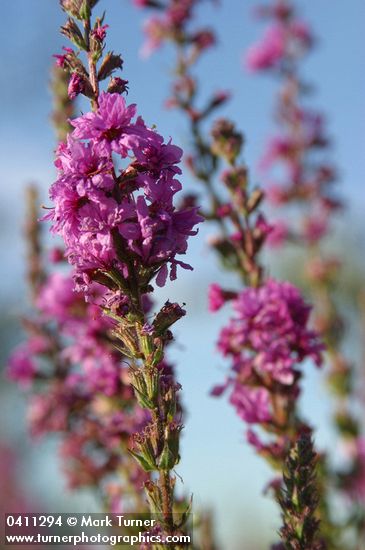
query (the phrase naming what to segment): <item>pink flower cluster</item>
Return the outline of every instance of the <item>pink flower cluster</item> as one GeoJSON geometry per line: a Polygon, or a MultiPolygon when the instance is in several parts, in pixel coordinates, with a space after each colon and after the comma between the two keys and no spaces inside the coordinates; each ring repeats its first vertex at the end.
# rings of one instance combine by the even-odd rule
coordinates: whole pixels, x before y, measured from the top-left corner
{"type": "Polygon", "coordinates": [[[291,239],[310,244],[316,243],[328,233],[331,213],[342,205],[333,192],[333,184],[336,178],[336,171],[328,161],[325,154],[330,142],[326,130],[324,117],[318,112],[310,109],[303,104],[302,96],[307,84],[301,81],[299,75],[299,64],[304,55],[310,50],[313,43],[312,34],[308,26],[297,17],[291,2],[282,3],[276,0],[272,5],[260,10],[261,16],[271,19],[271,25],[264,34],[262,41],[249,48],[246,59],[249,70],[274,71],[283,84],[279,93],[276,117],[280,131],[270,139],[262,158],[260,165],[268,180],[267,197],[275,206],[296,205],[300,204],[310,206],[304,214],[296,217],[289,227],[287,220],[278,220],[279,231],[269,239],[275,246],[291,239]]]}
{"type": "Polygon", "coordinates": [[[149,419],[148,413],[136,404],[128,373],[128,367],[124,365],[122,354],[113,347],[110,331],[112,324],[111,320],[102,314],[99,304],[103,304],[108,297],[103,286],[93,283],[90,289],[93,303],[86,303],[82,294],[74,291],[72,277],[57,273],[50,275],[40,290],[36,304],[39,313],[34,320],[27,319],[25,323],[29,335],[28,340],[16,349],[9,361],[7,373],[10,378],[28,386],[34,383],[34,392],[31,398],[28,415],[32,436],[39,437],[49,433],[63,434],[61,452],[71,487],[90,484],[94,485],[116,469],[125,459],[120,453],[120,445],[124,441],[127,446],[131,434],[145,426],[149,419]],[[99,450],[93,454],[92,448],[99,450]]]}
{"type": "Polygon", "coordinates": [[[161,286],[165,284],[170,265],[170,278],[175,280],[177,266],[193,269],[175,257],[186,253],[188,237],[197,233],[194,227],[203,220],[195,208],[177,209],[173,203],[174,195],[182,188],[175,176],[181,172],[178,166],[182,153],[181,149],[169,142],[165,143],[159,134],[146,126],[140,116],[135,121],[136,105],[127,106],[123,97],[117,94],[102,93],[99,99],[99,106],[96,112],[90,112],[72,121],[75,130],[69,135],[67,143],[63,143],[58,147],[56,163],[58,178],[51,188],[50,195],[55,207],[43,218],[53,221],[52,231],[62,236],[65,243],[68,260],[76,268],[76,279],[79,289],[87,290],[95,274],[119,270],[128,287],[128,264],[132,264],[137,276],[142,272],[146,285],[156,276],[156,283],[161,286]],[[125,166],[127,158],[133,156],[135,161],[125,166]]]}
{"type": "Polygon", "coordinates": [[[321,362],[321,353],[323,347],[316,332],[307,328],[311,308],[304,301],[298,289],[289,283],[270,279],[260,288],[248,288],[239,293],[232,303],[235,315],[221,332],[218,343],[218,348],[222,355],[231,359],[231,373],[226,384],[212,390],[217,396],[228,386],[232,387],[230,400],[240,417],[248,423],[265,423],[272,421],[272,411],[271,392],[280,389],[295,396],[298,394],[297,382],[299,378],[299,373],[296,367],[308,358],[313,360],[319,366],[321,362]]]}
{"type": "MultiPolygon", "coordinates": [[[[110,396],[118,393],[120,389],[120,354],[115,351],[105,342],[103,336],[112,326],[110,319],[103,315],[99,307],[94,303],[85,305],[81,294],[74,292],[72,278],[55,272],[48,279],[41,289],[36,304],[40,314],[37,320],[37,324],[46,323],[56,324],[61,336],[65,339],[60,360],[68,365],[83,364],[83,371],[71,374],[68,380],[68,387],[82,385],[84,393],[100,392],[110,396]]],[[[30,383],[39,375],[38,358],[47,355],[52,346],[52,342],[48,340],[44,334],[38,334],[36,325],[32,335],[26,342],[16,349],[9,362],[8,372],[9,377],[24,384],[30,383]]],[[[103,287],[94,282],[91,291],[95,302],[103,300],[103,287]]]]}
{"type": "MultiPolygon", "coordinates": [[[[178,40],[185,28],[192,18],[192,14],[194,7],[202,0],[168,0],[166,5],[150,0],[132,0],[137,7],[150,8],[157,8],[159,14],[151,17],[144,23],[144,29],[147,39],[142,51],[145,56],[149,55],[163,44],[167,40],[178,40]]],[[[200,51],[210,47],[215,44],[215,37],[212,31],[206,28],[203,28],[198,31],[189,33],[189,41],[196,49],[200,51]]]]}
{"type": "Polygon", "coordinates": [[[299,19],[292,19],[288,20],[287,15],[282,12],[274,12],[274,16],[276,20],[266,30],[261,40],[249,48],[245,57],[245,63],[249,70],[256,71],[266,70],[276,68],[281,64],[286,62],[290,58],[298,58],[310,48],[313,42],[312,34],[307,24],[299,19]]]}

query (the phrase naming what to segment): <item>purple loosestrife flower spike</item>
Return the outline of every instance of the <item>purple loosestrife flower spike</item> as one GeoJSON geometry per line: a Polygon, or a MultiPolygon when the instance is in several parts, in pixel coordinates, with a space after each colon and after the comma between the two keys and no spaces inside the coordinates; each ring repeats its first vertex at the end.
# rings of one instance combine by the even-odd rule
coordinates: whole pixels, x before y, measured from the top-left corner
{"type": "MultiPolygon", "coordinates": [[[[114,71],[122,68],[122,58],[109,51],[101,60],[107,26],[99,19],[91,26],[91,6],[88,2],[79,9],[79,19],[83,21],[84,33],[81,40],[77,23],[71,18],[61,30],[79,47],[79,52],[69,52],[58,62],[72,74],[68,89],[70,97],[82,93],[91,99],[92,110],[72,120],[73,130],[58,148],[56,156],[57,179],[51,187],[50,196],[54,206],[44,219],[52,221],[52,232],[61,236],[65,245],[65,255],[72,267],[76,291],[86,298],[88,305],[104,313],[111,324],[110,338],[115,346],[129,361],[129,373],[135,397],[149,421],[133,435],[130,452],[144,472],[154,472],[145,484],[147,494],[154,493],[153,510],[160,516],[163,529],[170,534],[177,532],[187,521],[187,510],[175,518],[174,478],[171,472],[179,461],[179,441],[182,424],[175,419],[179,409],[177,393],[180,387],[165,371],[165,347],[173,337],[169,327],[186,313],[178,304],[167,302],[151,321],[146,315],[144,303],[154,284],[164,286],[167,278],[176,279],[178,266],[192,270],[191,266],[179,258],[187,252],[188,238],[197,234],[197,225],[203,220],[195,206],[175,207],[175,197],[181,190],[179,163],[182,155],[181,149],[147,126],[134,105],[128,105],[120,94],[101,91],[100,82],[110,75],[113,79],[108,86],[120,92],[126,91],[126,82],[112,76],[114,71]],[[88,68],[84,67],[80,56],[82,50],[87,54],[88,68]]],[[[106,375],[93,372],[90,379],[97,387],[106,375]]],[[[102,392],[115,391],[112,383],[102,392]]]]}
{"type": "Polygon", "coordinates": [[[186,252],[188,237],[197,233],[195,227],[202,219],[195,208],[177,210],[173,203],[174,195],[182,188],[175,176],[180,172],[177,166],[181,156],[181,150],[170,143],[164,144],[163,139],[158,133],[146,127],[141,118],[133,122],[136,110],[135,106],[126,106],[125,100],[117,94],[102,93],[99,100],[99,109],[94,113],[88,113],[72,121],[75,130],[71,133],[66,144],[61,144],[57,153],[56,165],[60,176],[52,186],[50,195],[56,206],[45,218],[53,221],[52,230],[62,236],[65,242],[67,258],[76,268],[77,288],[86,288],[91,277],[98,272],[118,269],[128,286],[128,260],[140,266],[146,280],[145,285],[157,275],[157,285],[165,284],[170,263],[170,279],[176,278],[176,267],[192,268],[175,257],[186,252]],[[134,165],[117,175],[114,169],[112,152],[123,158],[130,154],[135,155],[136,161],[135,177],[128,177],[134,165]],[[124,194],[123,178],[127,179],[131,192],[124,194]],[[116,238],[120,245],[117,251],[116,238]]]}
{"type": "MultiPolygon", "coordinates": [[[[325,118],[322,113],[308,106],[306,101],[308,86],[301,73],[301,64],[315,43],[311,29],[298,15],[295,3],[289,0],[273,0],[257,13],[268,21],[268,26],[261,40],[249,49],[245,61],[250,70],[270,73],[280,80],[275,115],[277,130],[268,143],[261,161],[261,168],[269,183],[267,194],[269,200],[279,213],[267,241],[274,246],[295,245],[305,251],[306,268],[304,272],[312,298],[316,305],[314,312],[314,324],[326,343],[327,351],[326,360],[329,364],[328,377],[329,387],[335,398],[334,422],[343,448],[356,448],[361,429],[361,422],[353,405],[356,385],[356,368],[342,350],[346,327],[337,295],[340,289],[342,261],[333,254],[328,252],[325,244],[327,237],[333,233],[333,221],[342,206],[334,186],[337,176],[337,169],[328,158],[329,140],[325,118]],[[297,215],[288,217],[284,208],[297,209],[297,215]]],[[[327,466],[325,484],[342,488],[344,500],[344,507],[348,508],[348,489],[342,479],[342,472],[327,466]]],[[[357,511],[353,513],[350,509],[348,525],[340,528],[345,533],[350,525],[354,525],[358,539],[362,539],[364,530],[355,518],[365,514],[365,506],[360,513],[357,499],[352,504],[357,511]]],[[[327,533],[334,532],[328,546],[342,549],[336,530],[330,525],[327,533]]],[[[356,470],[355,452],[350,470],[356,470]]]]}

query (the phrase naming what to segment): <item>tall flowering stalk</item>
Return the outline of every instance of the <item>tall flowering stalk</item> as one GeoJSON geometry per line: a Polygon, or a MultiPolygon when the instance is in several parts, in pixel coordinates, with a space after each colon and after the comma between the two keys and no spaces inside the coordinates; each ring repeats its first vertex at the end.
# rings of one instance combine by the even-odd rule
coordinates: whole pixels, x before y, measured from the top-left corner
{"type": "MultiPolygon", "coordinates": [[[[173,196],[181,190],[179,162],[183,151],[146,125],[141,117],[136,118],[136,105],[127,105],[122,93],[126,92],[127,82],[113,74],[123,66],[121,56],[105,51],[106,25],[101,17],[92,22],[92,11],[97,1],[61,0],[62,7],[70,16],[62,31],[76,47],[56,56],[58,65],[69,73],[68,96],[72,99],[81,93],[90,99],[93,110],[71,121],[74,129],[58,147],[55,162],[59,177],[49,190],[53,206],[44,219],[52,221],[52,232],[62,237],[65,247],[65,255],[73,270],[73,279],[54,276],[39,297],[39,306],[46,320],[58,322],[57,330],[76,339],[60,357],[68,365],[54,363],[62,382],[62,395],[50,395],[48,401],[60,403],[61,410],[54,416],[44,402],[44,394],[36,415],[46,422],[68,422],[67,408],[71,401],[77,412],[97,384],[100,394],[114,399],[100,399],[98,412],[106,410],[112,439],[119,449],[123,440],[121,432],[127,431],[126,444],[133,439],[127,456],[132,456],[142,477],[151,511],[160,517],[159,530],[169,534],[179,532],[186,524],[189,507],[181,508],[175,493],[175,477],[172,472],[179,461],[179,441],[182,428],[178,396],[180,385],[176,383],[165,360],[165,350],[172,337],[170,327],[186,313],[177,303],[167,302],[154,316],[150,311],[150,297],[155,285],[163,286],[168,278],[176,279],[177,268],[192,269],[190,265],[181,261],[178,256],[186,253],[188,238],[197,233],[196,226],[202,219],[196,207],[176,208],[173,196]],[[69,366],[81,363],[87,372],[73,372],[69,377],[69,366]],[[107,91],[101,91],[101,83],[109,77],[107,91]],[[65,386],[62,378],[67,375],[70,388],[65,386]],[[87,61],[86,67],[81,59],[83,51],[87,61]],[[129,414],[131,424],[125,426],[129,414]]],[[[26,381],[36,376],[31,353],[26,366],[21,360],[29,350],[25,350],[20,349],[10,362],[10,376],[26,381]]],[[[97,416],[96,437],[108,437],[108,431],[97,416]]],[[[87,429],[81,425],[81,436],[95,432],[95,425],[87,429]]],[[[50,352],[45,341],[45,349],[30,351],[39,354],[50,352]]],[[[109,447],[102,438],[100,448],[109,447]]],[[[95,411],[94,399],[90,410],[95,411]]]]}
{"type": "MultiPolygon", "coordinates": [[[[226,92],[215,92],[202,107],[198,107],[197,91],[198,83],[194,73],[194,67],[201,53],[215,42],[214,35],[209,29],[191,30],[191,23],[196,1],[171,2],[134,2],[156,10],[157,15],[146,22],[147,45],[158,46],[165,40],[172,41],[177,50],[176,73],[168,106],[178,108],[190,121],[192,153],[187,159],[188,164],[198,181],[202,183],[207,205],[205,217],[218,225],[219,233],[211,243],[226,268],[234,270],[246,287],[237,290],[223,289],[218,285],[211,285],[209,293],[210,311],[216,311],[230,301],[232,308],[232,317],[228,325],[221,331],[217,349],[232,362],[226,382],[212,391],[215,396],[229,390],[231,403],[239,415],[249,426],[256,425],[269,436],[264,440],[250,427],[247,438],[254,448],[271,463],[278,472],[282,473],[289,450],[308,428],[298,413],[297,402],[300,391],[301,365],[308,358],[320,365],[323,346],[316,332],[308,327],[310,308],[304,301],[298,289],[288,283],[268,278],[261,263],[260,254],[263,246],[273,229],[260,210],[264,192],[258,188],[250,189],[247,168],[240,159],[244,138],[231,121],[224,119],[215,120],[209,135],[205,129],[206,121],[216,109],[229,98],[226,92]],[[203,41],[197,41],[196,36],[210,38],[203,41]],[[160,31],[156,42],[156,28],[160,31]]],[[[193,196],[185,196],[185,202],[192,204],[197,198],[193,196]]],[[[313,503],[316,499],[316,488],[313,487],[313,503]]],[[[279,492],[278,484],[273,483],[273,489],[279,492]]]]}
{"type": "MultiPolygon", "coordinates": [[[[328,149],[330,142],[325,126],[325,120],[323,114],[307,106],[305,100],[310,88],[300,75],[301,63],[312,48],[315,41],[309,25],[298,17],[293,3],[286,0],[276,0],[258,10],[258,15],[271,21],[261,40],[248,49],[245,60],[248,69],[253,72],[268,72],[280,78],[280,86],[275,115],[278,131],[269,141],[261,160],[261,168],[270,183],[267,187],[267,195],[271,204],[277,207],[291,207],[291,216],[277,222],[277,242],[286,242],[301,243],[314,248],[329,233],[332,214],[340,208],[341,204],[333,189],[336,178],[336,169],[328,158],[328,149]]],[[[328,267],[336,268],[336,264],[328,267]]]]}
{"type": "MultiPolygon", "coordinates": [[[[124,356],[113,348],[111,333],[112,324],[100,315],[99,308],[91,304],[86,304],[81,294],[73,291],[73,281],[65,269],[64,250],[60,247],[53,248],[47,255],[44,245],[44,230],[39,223],[38,190],[32,185],[26,189],[26,213],[25,234],[27,246],[28,283],[32,298],[32,311],[22,322],[28,338],[13,353],[8,363],[7,375],[31,393],[28,416],[31,434],[35,439],[56,434],[60,440],[60,455],[69,486],[73,490],[87,488],[97,492],[104,509],[114,511],[127,510],[142,512],[146,509],[141,486],[148,478],[128,453],[128,445],[131,434],[146,424],[148,417],[135,402],[127,369],[123,364],[124,356]]],[[[57,55],[57,62],[52,71],[52,88],[54,103],[52,118],[58,140],[66,139],[70,126],[69,120],[74,113],[74,95],[68,91],[70,78],[60,65],[60,59],[57,55]]]]}
{"type": "Polygon", "coordinates": [[[161,529],[170,534],[179,530],[186,521],[186,513],[177,518],[173,515],[175,478],[171,472],[179,461],[179,442],[182,426],[176,414],[178,386],[165,374],[163,361],[166,345],[172,337],[170,327],[186,313],[178,304],[167,302],[152,320],[146,311],[145,300],[153,290],[153,283],[163,287],[169,274],[171,280],[176,278],[177,266],[192,268],[175,257],[186,252],[188,237],[197,233],[195,227],[202,219],[195,208],[177,209],[173,203],[174,196],[182,187],[176,176],[181,173],[178,166],[182,151],[170,142],[166,143],[157,132],[147,127],[141,117],[136,118],[136,105],[127,105],[120,93],[125,91],[126,83],[120,79],[111,78],[107,92],[100,92],[100,83],[121,66],[121,58],[111,52],[103,55],[106,26],[100,18],[91,25],[91,9],[96,2],[83,2],[79,10],[73,2],[62,2],[64,9],[82,22],[83,33],[72,16],[61,30],[88,58],[88,70],[83,66],[75,52],[68,50],[60,62],[72,71],[68,93],[83,93],[90,98],[94,110],[72,121],[73,131],[58,149],[56,163],[58,177],[49,194],[55,206],[45,218],[53,222],[52,231],[63,238],[69,263],[73,266],[76,288],[92,303],[95,286],[101,289],[102,300],[100,305],[106,316],[114,321],[113,335],[119,349],[129,360],[133,390],[139,404],[151,417],[144,430],[134,433],[131,453],[145,472],[157,472],[145,484],[151,511],[161,517],[161,529]]]}
{"type": "Polygon", "coordinates": [[[330,142],[326,132],[323,115],[307,106],[305,100],[309,87],[301,75],[301,62],[311,50],[315,41],[309,26],[297,16],[295,3],[288,0],[276,0],[259,10],[259,16],[269,19],[269,24],[261,40],[249,48],[246,57],[246,64],[250,70],[270,73],[278,78],[280,85],[276,108],[277,133],[269,142],[261,162],[269,182],[268,195],[273,207],[278,208],[280,213],[285,208],[285,221],[279,219],[274,230],[276,244],[302,246],[308,253],[307,281],[313,300],[316,304],[315,317],[317,328],[327,344],[328,378],[335,405],[335,425],[342,441],[349,452],[350,459],[349,476],[339,474],[340,484],[346,498],[354,503],[350,514],[359,542],[364,534],[364,495],[359,490],[356,497],[351,487],[361,484],[363,466],[361,422],[353,411],[356,372],[351,360],[343,352],[343,341],[345,334],[345,323],[336,299],[341,277],[341,259],[325,252],[326,239],[333,229],[332,222],[341,205],[333,190],[333,185],[336,178],[336,169],[328,159],[328,147],[330,142]],[[281,180],[276,176],[281,173],[281,180]]]}

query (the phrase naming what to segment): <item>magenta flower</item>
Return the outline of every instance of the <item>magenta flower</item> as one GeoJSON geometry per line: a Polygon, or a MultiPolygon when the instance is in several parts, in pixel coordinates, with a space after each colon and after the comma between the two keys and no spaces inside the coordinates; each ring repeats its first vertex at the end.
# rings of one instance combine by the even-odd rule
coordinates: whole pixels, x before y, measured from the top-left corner
{"type": "Polygon", "coordinates": [[[196,225],[203,220],[195,207],[177,210],[173,203],[174,195],[181,190],[181,183],[174,177],[182,172],[178,166],[183,152],[170,142],[166,143],[158,133],[146,127],[141,118],[133,122],[136,111],[135,105],[126,106],[125,100],[117,94],[105,94],[100,95],[99,107],[96,112],[86,114],[72,122],[75,127],[66,144],[61,144],[57,152],[56,166],[58,170],[58,178],[51,188],[50,195],[55,207],[45,217],[53,222],[52,231],[62,236],[66,246],[65,256],[76,268],[77,288],[86,290],[95,272],[118,269],[124,278],[128,278],[128,269],[125,260],[126,256],[150,270],[151,278],[155,275],[157,284],[164,284],[168,274],[167,262],[170,264],[170,278],[175,279],[177,265],[190,270],[189,265],[178,260],[176,256],[186,253],[188,237],[197,234],[196,225]],[[115,169],[116,154],[122,157],[133,156],[133,163],[118,176],[115,169]],[[119,240],[119,251],[115,247],[116,234],[119,240]],[[125,177],[126,186],[119,181],[125,177]]]}
{"type": "Polygon", "coordinates": [[[171,143],[171,139],[167,144],[163,143],[162,137],[156,134],[156,143],[151,142],[144,147],[138,148],[135,152],[137,163],[153,174],[158,173],[162,171],[166,171],[172,174],[181,174],[181,169],[176,165],[180,163],[183,152],[182,149],[171,143]]]}
{"type": "Polygon", "coordinates": [[[80,76],[80,75],[76,73],[72,73],[69,83],[68,88],[68,95],[70,99],[74,99],[81,93],[83,93],[84,89],[84,84],[83,80],[80,76]]]}
{"type": "Polygon", "coordinates": [[[36,332],[25,342],[18,346],[10,357],[7,365],[6,374],[9,379],[18,383],[22,388],[29,388],[36,378],[37,373],[36,356],[46,355],[49,350],[49,343],[46,337],[39,334],[36,332]]]}
{"type": "Polygon", "coordinates": [[[322,360],[321,353],[324,347],[320,341],[318,334],[308,328],[310,308],[304,301],[298,289],[289,283],[269,279],[262,287],[244,289],[233,301],[233,307],[236,313],[227,326],[222,329],[218,342],[218,348],[222,355],[231,359],[231,374],[224,386],[215,387],[213,395],[221,395],[227,388],[232,387],[230,400],[243,420],[250,423],[265,423],[271,419],[272,408],[270,390],[281,388],[287,395],[291,394],[294,399],[300,392],[297,383],[299,376],[297,366],[309,357],[319,366],[322,360]]]}
{"type": "Polygon", "coordinates": [[[57,388],[48,393],[33,395],[27,413],[27,418],[32,436],[36,438],[42,438],[46,433],[53,432],[59,432],[67,430],[69,413],[71,407],[75,397],[66,394],[61,388],[57,388]]]}
{"type": "Polygon", "coordinates": [[[169,22],[159,17],[152,17],[144,23],[144,32],[147,38],[146,42],[143,46],[141,53],[143,57],[149,57],[155,50],[159,48],[168,35],[170,28],[169,22]]]}
{"type": "MultiPolygon", "coordinates": [[[[109,396],[117,395],[120,390],[120,355],[112,349],[104,339],[107,332],[112,326],[112,321],[107,317],[103,315],[97,304],[104,304],[106,300],[104,287],[95,283],[90,288],[90,298],[94,302],[86,304],[82,295],[74,291],[74,283],[71,277],[55,273],[48,278],[41,288],[36,303],[40,313],[39,323],[44,322],[57,323],[60,333],[65,339],[61,355],[62,361],[69,365],[82,365],[76,378],[72,373],[68,379],[73,388],[75,382],[83,384],[84,389],[92,394],[103,393],[109,396]]],[[[8,376],[24,385],[29,384],[43,372],[39,364],[39,357],[46,356],[51,344],[43,337],[33,336],[24,344],[17,348],[11,357],[8,366],[8,376]]]]}
{"type": "Polygon", "coordinates": [[[43,316],[48,319],[54,319],[61,324],[65,324],[69,320],[71,311],[77,314],[77,302],[82,303],[81,296],[74,292],[72,279],[59,273],[53,273],[48,279],[41,289],[37,298],[36,304],[43,316]]]}
{"type": "Polygon", "coordinates": [[[101,25],[100,22],[97,26],[91,33],[94,38],[100,42],[103,42],[106,36],[106,31],[109,27],[109,25],[101,25]]]}
{"type": "Polygon", "coordinates": [[[80,196],[84,196],[91,193],[95,189],[101,188],[107,191],[112,189],[114,185],[113,172],[113,164],[109,154],[105,153],[99,142],[81,142],[69,137],[66,145],[63,143],[58,147],[55,165],[63,174],[65,183],[69,188],[75,187],[80,196]]]}
{"type": "Polygon", "coordinates": [[[208,297],[209,311],[214,312],[219,310],[227,302],[237,297],[237,293],[229,290],[225,290],[220,287],[220,285],[214,283],[209,286],[208,291],[208,297]]]}
{"type": "Polygon", "coordinates": [[[279,16],[277,21],[271,24],[265,31],[261,40],[249,48],[245,57],[245,63],[248,69],[252,71],[258,71],[276,68],[289,57],[294,58],[301,55],[312,46],[313,38],[309,26],[304,22],[300,20],[294,19],[289,22],[279,16]]]}
{"type": "Polygon", "coordinates": [[[184,33],[186,37],[186,43],[195,47],[199,53],[215,44],[216,40],[214,33],[208,28],[201,28],[193,32],[185,30],[191,21],[194,9],[198,0],[170,0],[164,5],[154,0],[134,0],[135,5],[139,7],[148,7],[157,8],[158,15],[150,17],[144,24],[144,32],[146,36],[146,41],[142,49],[142,55],[147,57],[162,45],[166,40],[179,41],[184,33]]]}
{"type": "Polygon", "coordinates": [[[142,139],[145,144],[154,138],[156,134],[147,128],[140,118],[137,122],[131,123],[136,113],[136,105],[127,106],[124,98],[115,92],[111,94],[103,92],[99,98],[99,107],[97,111],[88,113],[71,121],[75,129],[72,135],[74,139],[94,139],[105,148],[106,152],[114,151],[124,157],[128,155],[129,150],[139,147],[142,139]]]}
{"type": "MultiPolygon", "coordinates": [[[[312,358],[319,367],[321,363],[321,353],[323,347],[316,332],[308,329],[307,325],[311,308],[304,301],[298,289],[289,283],[269,279],[264,286],[257,289],[251,288],[245,290],[239,294],[233,305],[237,313],[237,318],[232,320],[234,339],[240,331],[245,346],[257,353],[254,359],[254,369],[264,372],[269,372],[273,378],[283,383],[291,383],[293,376],[292,370],[296,363],[300,363],[307,358],[312,358]]],[[[231,347],[229,341],[224,353],[236,355],[235,338],[231,347]]]]}
{"type": "Polygon", "coordinates": [[[208,291],[208,295],[209,311],[214,312],[219,310],[225,303],[224,293],[222,288],[217,284],[211,284],[209,287],[208,291]]]}
{"type": "Polygon", "coordinates": [[[74,52],[71,48],[65,47],[61,48],[65,51],[65,54],[56,54],[52,56],[56,59],[56,65],[59,67],[64,68],[67,62],[68,56],[72,55],[75,53],[74,52]]]}
{"type": "Polygon", "coordinates": [[[284,27],[280,25],[274,25],[267,29],[260,43],[255,44],[249,48],[245,59],[246,65],[250,71],[255,71],[272,68],[279,62],[282,60],[285,53],[286,41],[286,35],[284,27]]]}
{"type": "Polygon", "coordinates": [[[270,395],[267,389],[263,388],[256,388],[245,386],[235,381],[229,400],[236,410],[237,414],[241,419],[250,424],[255,423],[261,423],[270,422],[272,417],[271,412],[271,404],[270,395]]]}
{"type": "Polygon", "coordinates": [[[34,379],[36,371],[36,367],[32,358],[28,347],[28,343],[26,343],[18,347],[11,356],[8,362],[6,374],[9,379],[18,383],[21,387],[25,388],[30,387],[34,379]]]}

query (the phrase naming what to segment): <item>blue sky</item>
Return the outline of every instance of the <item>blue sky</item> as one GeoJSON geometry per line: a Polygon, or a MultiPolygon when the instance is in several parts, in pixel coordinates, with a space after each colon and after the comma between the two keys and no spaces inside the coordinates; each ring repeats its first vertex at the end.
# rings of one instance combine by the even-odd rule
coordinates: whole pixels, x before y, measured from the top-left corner
{"type": "MultiPolygon", "coordinates": [[[[208,283],[223,279],[205,241],[213,230],[206,226],[191,245],[189,259],[196,271],[182,274],[176,284],[166,287],[161,296],[186,302],[189,314],[177,329],[178,344],[174,352],[189,412],[183,446],[183,460],[179,473],[183,475],[186,489],[193,491],[197,502],[210,503],[216,512],[218,528],[226,549],[242,548],[238,539],[253,537],[258,524],[263,537],[274,538],[277,524],[270,501],[261,494],[263,485],[270,479],[269,471],[244,443],[244,428],[224,400],[213,400],[208,396],[209,388],[224,377],[223,364],[214,351],[214,340],[225,319],[225,313],[213,316],[206,314],[205,289],[208,283]]],[[[46,191],[54,176],[52,162],[54,138],[49,122],[51,100],[48,84],[52,54],[60,51],[65,41],[58,33],[58,27],[65,20],[55,0],[13,0],[2,5],[2,69],[0,73],[2,108],[0,139],[2,158],[0,217],[2,260],[2,287],[8,297],[10,315],[14,316],[22,310],[24,299],[23,271],[24,251],[21,236],[24,185],[30,181],[38,181],[46,201],[46,191]]],[[[312,99],[314,105],[324,109],[329,121],[329,130],[334,142],[333,154],[342,176],[341,191],[349,203],[349,212],[346,219],[361,224],[364,201],[365,162],[364,147],[365,123],[365,95],[364,44],[365,5],[363,0],[319,0],[299,3],[318,36],[318,47],[305,65],[306,78],[315,84],[316,92],[312,99]]],[[[199,10],[200,21],[218,28],[219,46],[207,54],[200,66],[203,95],[216,88],[232,90],[233,99],[221,113],[233,117],[246,134],[247,143],[245,156],[256,182],[258,178],[255,167],[272,124],[271,113],[275,83],[265,77],[249,75],[243,71],[241,60],[244,49],[261,34],[262,26],[252,18],[253,0],[221,0],[219,8],[206,1],[199,10]]],[[[106,22],[110,24],[109,46],[124,57],[124,77],[130,81],[129,101],[137,103],[139,112],[149,124],[156,124],[162,134],[173,137],[174,142],[184,147],[187,143],[186,128],[178,113],[163,110],[163,102],[168,92],[173,56],[168,46],[145,62],[140,58],[142,13],[134,8],[129,0],[100,0],[100,8],[107,11],[106,22]]],[[[304,409],[311,419],[322,426],[318,436],[320,446],[330,442],[331,436],[327,429],[329,410],[319,375],[309,364],[304,409]]],[[[48,486],[47,476],[40,480],[39,462],[34,474],[35,484],[48,486]]],[[[186,173],[184,185],[193,188],[195,184],[186,173]]]]}

